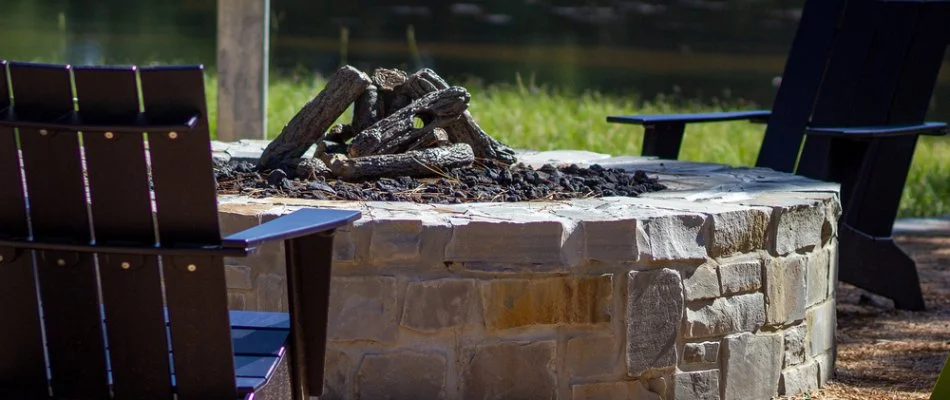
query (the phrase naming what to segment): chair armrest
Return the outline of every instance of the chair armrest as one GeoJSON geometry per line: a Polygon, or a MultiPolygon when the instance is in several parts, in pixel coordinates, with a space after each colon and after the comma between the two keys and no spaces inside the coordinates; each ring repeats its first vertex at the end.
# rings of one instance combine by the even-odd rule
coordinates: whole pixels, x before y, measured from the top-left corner
{"type": "Polygon", "coordinates": [[[347,224],[360,218],[362,214],[358,211],[308,208],[299,210],[265,223],[231,235],[223,239],[223,246],[230,248],[253,248],[267,241],[292,239],[316,233],[334,229],[347,224]]]}
{"type": "Polygon", "coordinates": [[[649,126],[667,124],[680,124],[745,120],[753,122],[767,122],[771,114],[771,111],[765,110],[756,110],[752,111],[728,112],[699,113],[693,114],[643,115],[617,116],[607,116],[607,122],[633,124],[649,126]]]}
{"type": "Polygon", "coordinates": [[[928,122],[923,124],[911,125],[877,126],[878,127],[810,127],[806,128],[806,134],[815,135],[837,137],[864,138],[871,138],[913,135],[931,135],[938,136],[947,134],[947,123],[928,122]]]}

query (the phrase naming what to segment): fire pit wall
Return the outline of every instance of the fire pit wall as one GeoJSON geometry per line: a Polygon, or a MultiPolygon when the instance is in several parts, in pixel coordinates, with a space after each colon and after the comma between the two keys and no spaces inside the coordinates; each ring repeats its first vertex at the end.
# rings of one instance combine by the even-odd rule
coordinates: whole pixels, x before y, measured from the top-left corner
{"type": "MultiPolygon", "coordinates": [[[[450,205],[367,203],[221,197],[221,219],[225,232],[237,231],[304,206],[362,209],[364,218],[336,234],[325,398],[381,398],[740,399],[764,399],[779,394],[795,394],[822,386],[833,372],[835,337],[836,223],[840,210],[836,186],[760,169],[735,169],[714,165],[622,158],[599,160],[605,166],[644,169],[657,174],[672,189],[635,198],[584,199],[549,203],[493,203],[450,205]]],[[[275,245],[248,259],[230,259],[226,268],[232,309],[287,311],[282,247],[275,245]]]]}

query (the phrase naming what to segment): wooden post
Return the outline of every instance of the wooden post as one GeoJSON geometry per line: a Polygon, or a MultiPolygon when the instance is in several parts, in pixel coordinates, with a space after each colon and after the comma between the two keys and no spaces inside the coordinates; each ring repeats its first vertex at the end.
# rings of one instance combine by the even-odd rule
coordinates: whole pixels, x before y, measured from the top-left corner
{"type": "Polygon", "coordinates": [[[266,139],[266,109],[268,70],[269,16],[270,0],[218,0],[218,21],[217,54],[218,88],[217,139],[224,141],[235,141],[241,139],[266,139]]]}

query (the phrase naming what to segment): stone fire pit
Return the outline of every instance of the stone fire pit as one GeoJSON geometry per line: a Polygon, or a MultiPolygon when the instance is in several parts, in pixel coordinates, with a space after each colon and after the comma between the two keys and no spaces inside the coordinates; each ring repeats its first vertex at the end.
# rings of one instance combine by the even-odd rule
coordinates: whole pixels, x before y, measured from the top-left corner
{"type": "MultiPolygon", "coordinates": [[[[547,202],[442,205],[220,197],[221,224],[226,232],[237,231],[305,206],[360,209],[364,217],[336,234],[325,398],[498,399],[762,399],[816,389],[832,375],[835,339],[836,226],[840,210],[837,186],[768,170],[628,157],[613,158],[586,152],[519,153],[519,159],[533,165],[555,162],[597,163],[606,167],[645,170],[671,189],[634,198],[619,197],[547,202]]],[[[275,245],[248,259],[228,260],[227,272],[232,309],[287,311],[282,247],[275,245]]],[[[247,141],[244,145],[216,144],[220,156],[245,156],[262,145],[247,141]]]]}

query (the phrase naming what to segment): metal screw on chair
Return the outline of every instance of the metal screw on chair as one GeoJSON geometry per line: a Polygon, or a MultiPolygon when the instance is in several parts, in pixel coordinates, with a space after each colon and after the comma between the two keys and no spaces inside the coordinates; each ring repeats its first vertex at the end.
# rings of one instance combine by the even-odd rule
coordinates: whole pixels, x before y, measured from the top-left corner
{"type": "Polygon", "coordinates": [[[114,138],[114,133],[112,132],[105,132],[104,134],[105,138],[110,140],[114,138]]]}
{"type": "Polygon", "coordinates": [[[1,254],[0,256],[0,262],[1,264],[4,260],[4,258],[1,254]]]}
{"type": "Polygon", "coordinates": [[[125,261],[121,263],[121,268],[125,270],[127,270],[131,268],[131,264],[129,262],[125,261]]]}
{"type": "Polygon", "coordinates": [[[59,260],[58,258],[56,262],[58,266],[65,266],[66,264],[66,260],[61,258],[59,260]]]}
{"type": "Polygon", "coordinates": [[[171,131],[173,132],[169,132],[168,137],[171,139],[177,139],[178,135],[177,132],[171,131]]]}
{"type": "Polygon", "coordinates": [[[187,266],[187,270],[190,272],[194,272],[197,270],[197,266],[194,264],[190,264],[187,266]]]}
{"type": "Polygon", "coordinates": [[[40,135],[44,136],[48,135],[49,132],[45,129],[40,129],[39,132],[40,135]]]}

